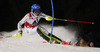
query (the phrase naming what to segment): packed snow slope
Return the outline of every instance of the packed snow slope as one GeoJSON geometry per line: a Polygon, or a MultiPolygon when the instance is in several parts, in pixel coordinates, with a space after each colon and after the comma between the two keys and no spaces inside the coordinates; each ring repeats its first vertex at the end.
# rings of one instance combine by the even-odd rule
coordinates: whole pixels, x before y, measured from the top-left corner
{"type": "MultiPolygon", "coordinates": [[[[100,48],[96,48],[84,47],[78,47],[65,45],[55,44],[44,43],[42,42],[46,42],[43,38],[42,40],[42,36],[41,38],[37,33],[32,35],[28,35],[24,32],[22,37],[21,38],[17,38],[13,37],[1,39],[0,42],[0,52],[100,52],[100,48]]],[[[75,32],[76,31],[72,32],[66,29],[62,26],[54,26],[53,33],[55,35],[65,41],[69,41],[67,42],[74,40],[75,40],[75,32]]],[[[6,35],[4,36],[12,35],[18,33],[17,30],[15,30],[11,32],[1,32],[6,35]]],[[[45,27],[50,33],[51,30],[51,26],[46,25],[42,26],[45,27]]]]}

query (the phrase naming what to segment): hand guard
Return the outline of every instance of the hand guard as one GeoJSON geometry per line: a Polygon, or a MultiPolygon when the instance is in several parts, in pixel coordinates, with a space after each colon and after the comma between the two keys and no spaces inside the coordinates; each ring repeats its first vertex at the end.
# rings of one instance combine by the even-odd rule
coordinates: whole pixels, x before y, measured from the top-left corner
{"type": "Polygon", "coordinates": [[[15,34],[11,36],[13,37],[20,38],[22,35],[22,30],[18,31],[19,34],[15,34]]]}
{"type": "Polygon", "coordinates": [[[45,19],[48,21],[52,21],[53,19],[53,17],[49,16],[48,15],[45,19]]]}
{"type": "Polygon", "coordinates": [[[19,38],[23,35],[21,34],[17,34],[19,35],[15,34],[11,36],[14,37],[19,38]]]}

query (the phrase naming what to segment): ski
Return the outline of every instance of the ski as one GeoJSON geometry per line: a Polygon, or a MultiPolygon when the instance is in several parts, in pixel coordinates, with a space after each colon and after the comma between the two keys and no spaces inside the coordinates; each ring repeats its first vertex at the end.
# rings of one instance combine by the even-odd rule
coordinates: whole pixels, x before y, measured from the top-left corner
{"type": "MultiPolygon", "coordinates": [[[[65,45],[76,46],[77,44],[78,43],[71,44],[71,42],[63,42],[58,45],[65,45]]],[[[50,42],[43,41],[42,43],[46,44],[50,42]]],[[[52,44],[58,44],[54,42],[51,42],[53,43],[49,43],[52,44]]]]}

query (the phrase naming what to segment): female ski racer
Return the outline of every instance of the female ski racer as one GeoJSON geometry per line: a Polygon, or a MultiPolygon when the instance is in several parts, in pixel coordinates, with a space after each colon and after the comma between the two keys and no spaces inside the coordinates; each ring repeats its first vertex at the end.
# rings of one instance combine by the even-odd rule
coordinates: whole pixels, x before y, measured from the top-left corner
{"type": "MultiPolygon", "coordinates": [[[[44,39],[49,42],[50,37],[50,33],[45,29],[38,24],[39,20],[42,18],[44,18],[48,21],[52,21],[53,18],[52,17],[45,14],[41,12],[40,11],[40,6],[38,4],[34,4],[30,7],[32,7],[31,10],[31,12],[27,13],[23,18],[20,22],[19,20],[18,26],[18,30],[19,34],[17,35],[12,35],[15,37],[20,38],[22,35],[22,24],[26,23],[25,24],[25,29],[27,33],[28,31],[28,34],[35,34],[33,33],[37,31],[38,34],[44,39]]],[[[52,41],[59,44],[60,43],[63,41],[57,37],[53,35],[52,36],[52,41]]]]}

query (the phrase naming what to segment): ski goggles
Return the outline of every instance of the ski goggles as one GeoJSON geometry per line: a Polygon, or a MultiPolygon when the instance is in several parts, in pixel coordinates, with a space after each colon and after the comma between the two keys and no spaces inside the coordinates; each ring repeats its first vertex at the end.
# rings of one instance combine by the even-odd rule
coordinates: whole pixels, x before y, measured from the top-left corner
{"type": "Polygon", "coordinates": [[[34,13],[40,13],[40,10],[33,10],[34,13]]]}

